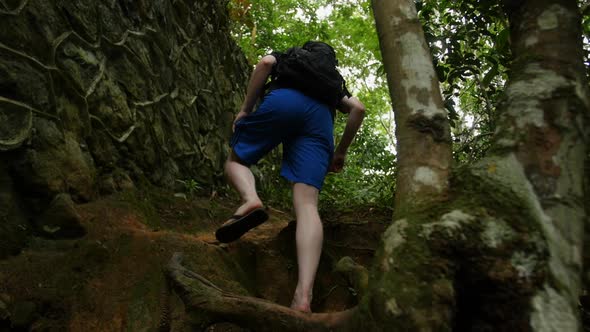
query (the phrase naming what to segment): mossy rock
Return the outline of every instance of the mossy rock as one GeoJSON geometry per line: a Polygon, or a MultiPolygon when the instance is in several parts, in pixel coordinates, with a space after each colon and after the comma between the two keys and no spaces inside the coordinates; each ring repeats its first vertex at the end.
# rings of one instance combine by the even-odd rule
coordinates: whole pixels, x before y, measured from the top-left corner
{"type": "Polygon", "coordinates": [[[32,111],[27,105],[14,101],[0,97],[0,151],[6,151],[18,148],[30,136],[32,125],[32,111]]]}

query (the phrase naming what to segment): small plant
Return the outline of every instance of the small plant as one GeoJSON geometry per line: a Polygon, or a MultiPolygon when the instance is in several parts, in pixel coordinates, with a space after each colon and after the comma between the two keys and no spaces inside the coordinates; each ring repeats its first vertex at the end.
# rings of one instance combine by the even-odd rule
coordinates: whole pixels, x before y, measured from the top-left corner
{"type": "Polygon", "coordinates": [[[183,184],[185,193],[188,195],[186,196],[193,197],[196,193],[196,192],[202,189],[200,185],[197,181],[193,179],[181,180],[177,179],[176,181],[177,181],[182,184],[183,184]]]}

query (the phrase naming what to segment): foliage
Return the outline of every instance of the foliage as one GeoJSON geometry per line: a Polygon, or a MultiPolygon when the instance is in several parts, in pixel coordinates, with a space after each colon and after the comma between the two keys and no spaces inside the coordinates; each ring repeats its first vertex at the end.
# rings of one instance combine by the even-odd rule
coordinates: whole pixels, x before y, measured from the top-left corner
{"type": "Polygon", "coordinates": [[[347,165],[341,174],[329,174],[326,179],[322,193],[322,200],[325,209],[354,209],[359,206],[376,206],[387,209],[392,207],[396,164],[395,155],[390,151],[386,140],[383,140],[381,135],[375,131],[370,123],[362,127],[348,156],[347,165]]]}
{"type": "MultiPolygon", "coordinates": [[[[491,0],[434,0],[416,2],[418,13],[424,27],[425,37],[432,51],[434,65],[438,75],[452,128],[452,132],[455,143],[453,147],[455,159],[460,163],[475,161],[484,155],[490,144],[490,140],[496,126],[495,106],[499,100],[508,75],[509,62],[511,58],[508,20],[504,15],[499,2],[491,0]]],[[[583,24],[585,59],[586,67],[590,74],[590,46],[588,42],[590,38],[590,6],[583,1],[579,1],[583,24]]]]}
{"type": "MultiPolygon", "coordinates": [[[[395,163],[391,105],[380,58],[379,46],[369,1],[347,0],[296,1],[290,0],[264,0],[253,2],[246,0],[232,0],[229,5],[231,16],[234,20],[234,36],[253,65],[260,57],[274,50],[284,50],[293,46],[301,45],[308,40],[323,40],[333,45],[337,53],[341,71],[346,80],[349,90],[363,102],[368,110],[364,123],[348,153],[345,170],[342,174],[328,176],[322,192],[322,205],[339,209],[370,204],[390,207],[393,198],[395,163]]],[[[279,175],[281,155],[279,149],[266,157],[253,170],[257,179],[258,189],[266,202],[287,208],[290,204],[290,186],[279,175]]],[[[344,128],[347,117],[338,115],[335,124],[335,138],[339,138],[344,128]]]]}
{"type": "Polygon", "coordinates": [[[455,159],[460,162],[470,162],[482,157],[489,145],[489,140],[496,126],[495,121],[494,106],[500,95],[507,77],[507,70],[510,57],[508,24],[497,1],[487,0],[482,1],[466,0],[458,1],[437,0],[417,2],[418,13],[424,27],[425,38],[429,44],[433,57],[434,66],[438,76],[451,123],[454,142],[454,151],[455,159]]]}
{"type": "Polygon", "coordinates": [[[252,2],[248,0],[233,0],[229,2],[230,16],[233,20],[233,32],[251,64],[256,63],[258,59],[273,49],[282,50],[295,45],[300,45],[309,40],[327,40],[327,22],[318,19],[317,10],[329,1],[322,0],[318,1],[274,0],[263,0],[252,2]]]}
{"type": "Polygon", "coordinates": [[[177,179],[176,181],[182,184],[184,188],[185,193],[190,197],[194,197],[196,193],[202,189],[203,189],[201,185],[194,179],[190,179],[182,180],[177,179]]]}

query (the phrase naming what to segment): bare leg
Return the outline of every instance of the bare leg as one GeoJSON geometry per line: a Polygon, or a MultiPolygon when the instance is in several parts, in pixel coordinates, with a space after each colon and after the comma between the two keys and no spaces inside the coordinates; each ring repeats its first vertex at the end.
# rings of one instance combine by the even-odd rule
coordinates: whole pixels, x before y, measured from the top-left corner
{"type": "Polygon", "coordinates": [[[232,150],[225,164],[225,173],[229,183],[239,194],[242,200],[242,204],[235,212],[236,215],[244,215],[252,210],[263,206],[261,201],[257,194],[255,184],[255,179],[249,167],[243,165],[240,160],[235,154],[233,150],[232,150]]]}
{"type": "Polygon", "coordinates": [[[306,312],[311,312],[310,306],[312,298],[312,294],[314,281],[321,254],[323,237],[323,229],[318,211],[318,200],[319,192],[317,188],[303,183],[296,183],[293,187],[293,200],[297,221],[296,236],[296,240],[298,267],[298,282],[291,306],[294,309],[306,312]]]}

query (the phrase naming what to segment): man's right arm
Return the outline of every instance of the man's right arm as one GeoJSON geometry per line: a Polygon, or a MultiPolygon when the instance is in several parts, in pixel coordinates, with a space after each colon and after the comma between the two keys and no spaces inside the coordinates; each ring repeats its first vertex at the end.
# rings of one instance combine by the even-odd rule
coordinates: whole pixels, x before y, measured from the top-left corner
{"type": "Polygon", "coordinates": [[[348,119],[341,139],[334,153],[334,156],[330,167],[330,171],[335,172],[340,172],[344,166],[344,162],[348,149],[361,125],[364,118],[365,107],[356,97],[347,97],[345,96],[338,107],[339,110],[344,113],[348,113],[348,119]]]}
{"type": "Polygon", "coordinates": [[[258,99],[264,91],[264,87],[274,65],[277,61],[274,55],[266,55],[259,61],[251,75],[247,88],[246,95],[239,112],[236,116],[234,122],[234,126],[237,121],[251,112],[258,99]]]}

